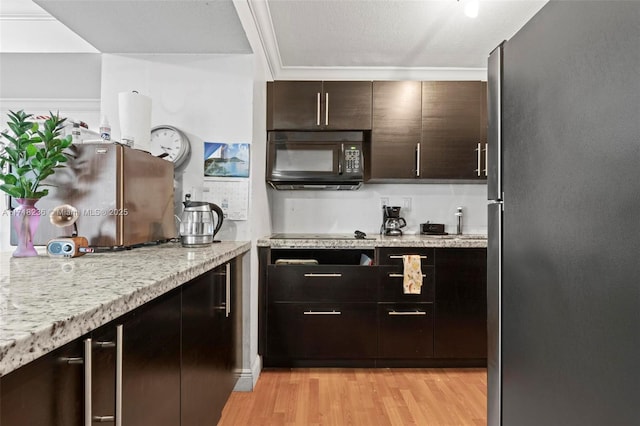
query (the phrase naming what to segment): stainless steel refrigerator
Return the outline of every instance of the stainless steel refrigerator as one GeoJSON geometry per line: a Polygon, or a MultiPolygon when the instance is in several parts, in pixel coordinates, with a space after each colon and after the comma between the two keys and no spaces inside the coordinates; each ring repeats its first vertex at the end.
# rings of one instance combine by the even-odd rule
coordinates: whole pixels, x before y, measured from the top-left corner
{"type": "Polygon", "coordinates": [[[640,1],[550,1],[520,31],[490,54],[488,65],[489,114],[488,181],[488,424],[509,426],[640,425],[640,1]]]}

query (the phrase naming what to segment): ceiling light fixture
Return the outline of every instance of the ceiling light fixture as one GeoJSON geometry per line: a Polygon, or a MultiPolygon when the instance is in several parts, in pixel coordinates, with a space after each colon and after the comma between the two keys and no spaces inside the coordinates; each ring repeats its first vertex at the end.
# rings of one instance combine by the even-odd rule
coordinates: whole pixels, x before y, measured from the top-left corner
{"type": "Polygon", "coordinates": [[[458,0],[458,2],[462,3],[464,12],[467,17],[471,18],[475,18],[478,16],[479,10],[479,0],[458,0]]]}

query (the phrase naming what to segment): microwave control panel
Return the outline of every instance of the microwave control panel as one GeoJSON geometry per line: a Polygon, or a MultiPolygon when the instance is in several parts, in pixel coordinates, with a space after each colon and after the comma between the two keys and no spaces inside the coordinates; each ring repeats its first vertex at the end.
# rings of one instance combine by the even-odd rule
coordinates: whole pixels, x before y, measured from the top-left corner
{"type": "Polygon", "coordinates": [[[345,152],[345,172],[348,174],[361,173],[361,151],[355,147],[352,146],[347,148],[345,152]]]}

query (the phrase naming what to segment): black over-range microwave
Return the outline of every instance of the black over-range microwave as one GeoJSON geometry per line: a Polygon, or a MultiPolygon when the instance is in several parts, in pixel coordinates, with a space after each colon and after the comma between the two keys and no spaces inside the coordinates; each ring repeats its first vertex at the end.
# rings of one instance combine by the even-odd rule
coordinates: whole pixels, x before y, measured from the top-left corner
{"type": "Polygon", "coordinates": [[[357,189],[362,185],[364,164],[363,150],[364,132],[359,131],[311,132],[287,131],[273,131],[268,133],[268,146],[266,180],[274,189],[319,189],[348,190],[357,189]]]}

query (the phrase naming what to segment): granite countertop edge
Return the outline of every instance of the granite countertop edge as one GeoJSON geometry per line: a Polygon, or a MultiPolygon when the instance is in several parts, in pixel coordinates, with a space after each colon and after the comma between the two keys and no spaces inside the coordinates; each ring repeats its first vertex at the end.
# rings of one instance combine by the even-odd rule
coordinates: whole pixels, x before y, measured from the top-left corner
{"type": "MultiPolygon", "coordinates": [[[[119,262],[126,268],[127,259],[139,261],[137,255],[146,256],[151,259],[148,271],[140,272],[124,284],[125,290],[114,285],[113,293],[96,301],[92,307],[76,312],[55,315],[48,323],[41,323],[29,330],[20,329],[18,321],[29,322],[17,314],[18,320],[13,322],[10,316],[3,318],[9,308],[3,305],[0,297],[0,377],[64,345],[158,297],[178,287],[192,279],[250,250],[251,242],[227,242],[202,249],[191,249],[179,248],[179,244],[171,243],[154,247],[143,247],[120,253],[101,254],[100,256],[109,256],[112,260],[126,254],[119,262]],[[166,257],[155,255],[166,249],[171,251],[170,257],[176,254],[184,257],[172,271],[162,270],[161,266],[152,263],[166,261],[166,257]]],[[[12,285],[19,286],[20,282],[12,282],[10,276],[8,285],[6,274],[0,274],[0,293],[7,290],[12,285]]],[[[39,262],[59,263],[62,259],[49,259],[41,254],[39,262]]],[[[102,280],[97,276],[101,273],[96,271],[95,276],[87,276],[84,280],[102,280]]],[[[3,253],[5,262],[11,262],[6,257],[11,255],[3,253]]],[[[29,258],[17,261],[30,262],[29,258]]],[[[83,258],[70,259],[79,262],[83,258]]],[[[13,303],[10,299],[4,303],[13,303]]],[[[19,305],[21,301],[12,301],[19,305]]]]}
{"type": "Polygon", "coordinates": [[[257,240],[257,247],[276,248],[347,248],[359,249],[393,247],[414,247],[459,248],[487,248],[487,239],[486,235],[467,235],[461,236],[451,235],[441,236],[419,235],[414,234],[395,237],[382,236],[368,237],[365,239],[326,239],[318,238],[300,239],[272,238],[269,236],[264,237],[257,240]]]}

